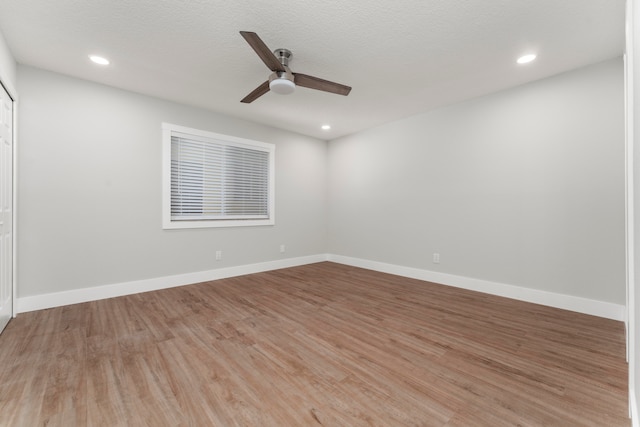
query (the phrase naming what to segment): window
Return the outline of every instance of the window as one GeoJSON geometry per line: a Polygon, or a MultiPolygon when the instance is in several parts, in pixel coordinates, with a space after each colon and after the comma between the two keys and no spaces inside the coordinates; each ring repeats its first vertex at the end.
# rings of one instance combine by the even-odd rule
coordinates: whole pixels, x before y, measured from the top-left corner
{"type": "Polygon", "coordinates": [[[185,228],[274,225],[273,199],[274,189],[274,145],[163,123],[163,228],[185,228]]]}

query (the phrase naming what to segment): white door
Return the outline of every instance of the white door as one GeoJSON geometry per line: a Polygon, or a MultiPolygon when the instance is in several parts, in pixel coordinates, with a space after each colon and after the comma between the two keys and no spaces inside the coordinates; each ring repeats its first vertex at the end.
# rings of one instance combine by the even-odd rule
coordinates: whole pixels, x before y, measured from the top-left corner
{"type": "Polygon", "coordinates": [[[0,332],[4,329],[12,316],[13,308],[13,140],[12,136],[13,114],[13,102],[4,88],[0,84],[0,332]]]}

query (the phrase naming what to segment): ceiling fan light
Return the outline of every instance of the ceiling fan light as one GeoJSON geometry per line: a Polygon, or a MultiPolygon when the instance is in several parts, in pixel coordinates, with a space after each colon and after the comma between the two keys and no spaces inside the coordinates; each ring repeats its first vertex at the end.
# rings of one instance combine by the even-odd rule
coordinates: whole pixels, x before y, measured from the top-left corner
{"type": "Polygon", "coordinates": [[[277,78],[270,81],[269,86],[270,90],[278,94],[284,95],[293,93],[295,89],[295,83],[285,78],[277,78]]]}

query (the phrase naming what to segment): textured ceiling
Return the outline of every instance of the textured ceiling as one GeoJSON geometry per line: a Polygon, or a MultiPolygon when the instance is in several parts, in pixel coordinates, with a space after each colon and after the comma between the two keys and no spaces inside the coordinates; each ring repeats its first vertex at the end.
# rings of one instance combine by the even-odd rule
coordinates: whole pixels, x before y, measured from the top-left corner
{"type": "Polygon", "coordinates": [[[624,0],[335,0],[313,1],[247,0],[235,2],[216,0],[0,0],[0,29],[17,62],[145,94],[180,102],[324,139],[331,139],[455,102],[622,55],[624,43],[624,0]],[[267,78],[270,72],[240,35],[239,30],[255,31],[271,49],[283,47],[293,51],[292,70],[353,86],[348,98],[299,87],[294,94],[285,96],[269,93],[249,105],[238,102],[267,78]],[[99,67],[87,61],[87,54],[99,53],[111,59],[110,67],[99,67]],[[537,52],[538,60],[526,66],[516,65],[515,58],[526,52],[537,52]],[[323,132],[319,125],[330,122],[332,130],[323,132]]]}

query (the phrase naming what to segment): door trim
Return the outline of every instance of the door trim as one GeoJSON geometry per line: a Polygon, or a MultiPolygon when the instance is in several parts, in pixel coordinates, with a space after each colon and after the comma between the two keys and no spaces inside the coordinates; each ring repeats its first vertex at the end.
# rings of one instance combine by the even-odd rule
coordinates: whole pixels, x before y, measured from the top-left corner
{"type": "Polygon", "coordinates": [[[17,261],[18,211],[18,196],[17,192],[18,184],[18,145],[18,130],[17,126],[18,122],[18,95],[16,90],[10,82],[5,77],[0,69],[0,84],[8,94],[12,101],[12,113],[13,117],[12,134],[13,161],[12,192],[12,211],[13,215],[12,222],[12,234],[13,238],[12,245],[12,316],[14,319],[17,315],[17,294],[18,286],[17,261]]]}

